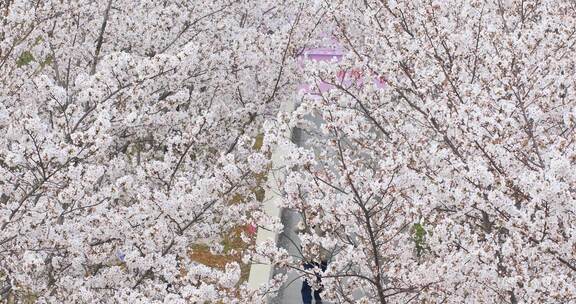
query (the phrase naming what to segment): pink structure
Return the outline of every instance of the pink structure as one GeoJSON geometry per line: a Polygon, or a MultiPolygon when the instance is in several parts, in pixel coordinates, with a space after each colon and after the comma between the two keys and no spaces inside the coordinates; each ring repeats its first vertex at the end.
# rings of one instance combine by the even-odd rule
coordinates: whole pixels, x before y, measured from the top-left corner
{"type": "MultiPolygon", "coordinates": [[[[302,65],[304,60],[321,61],[333,61],[337,62],[341,60],[344,55],[344,50],[337,48],[317,48],[305,50],[302,56],[301,55],[302,65]]],[[[362,86],[364,82],[364,78],[360,70],[353,69],[346,71],[342,70],[338,72],[337,77],[341,82],[343,86],[348,87],[355,85],[362,86]]],[[[332,85],[323,82],[318,85],[318,88],[304,84],[298,89],[312,95],[320,95],[320,93],[325,92],[331,89],[332,85]]],[[[385,77],[377,75],[374,79],[374,83],[379,89],[385,86],[385,77]]]]}
{"type": "Polygon", "coordinates": [[[335,48],[314,48],[316,49],[312,49],[306,50],[304,51],[303,56],[308,59],[319,61],[329,61],[334,59],[339,60],[340,60],[343,55],[343,51],[341,49],[335,48]]]}

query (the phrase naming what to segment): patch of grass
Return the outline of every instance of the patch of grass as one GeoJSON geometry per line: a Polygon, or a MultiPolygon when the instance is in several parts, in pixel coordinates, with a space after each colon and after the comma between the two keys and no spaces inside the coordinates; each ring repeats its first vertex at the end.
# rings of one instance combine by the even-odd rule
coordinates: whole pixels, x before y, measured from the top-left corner
{"type": "Polygon", "coordinates": [[[417,256],[420,257],[423,253],[426,248],[425,239],[427,233],[424,227],[421,223],[417,223],[413,225],[412,230],[413,230],[412,234],[413,240],[415,244],[417,256]]]}
{"type": "MultiPolygon", "coordinates": [[[[15,292],[14,289],[9,290],[8,292],[0,296],[0,303],[7,304],[32,304],[37,302],[37,296],[30,292],[22,288],[15,292]]],[[[0,291],[5,285],[6,277],[4,273],[0,272],[0,291]]]]}
{"type": "Polygon", "coordinates": [[[26,65],[35,60],[35,59],[31,52],[27,51],[26,51],[22,53],[16,62],[17,66],[20,67],[26,65]]]}
{"type": "Polygon", "coordinates": [[[263,145],[264,134],[260,134],[256,136],[255,142],[253,146],[253,149],[258,150],[260,150],[263,145]]]}

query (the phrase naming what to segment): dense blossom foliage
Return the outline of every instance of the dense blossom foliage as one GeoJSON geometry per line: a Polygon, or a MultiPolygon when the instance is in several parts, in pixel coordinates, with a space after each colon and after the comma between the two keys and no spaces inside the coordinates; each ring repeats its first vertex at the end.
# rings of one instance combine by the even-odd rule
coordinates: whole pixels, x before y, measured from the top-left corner
{"type": "Polygon", "coordinates": [[[293,68],[297,42],[305,40],[307,33],[295,29],[305,27],[302,5],[294,1],[283,4],[277,1],[189,1],[139,1],[95,0],[50,1],[8,0],[0,4],[0,296],[17,293],[28,294],[42,302],[63,303],[106,301],[150,303],[154,301],[172,303],[221,300],[238,295],[239,264],[229,264],[224,271],[199,265],[189,259],[190,244],[214,240],[223,232],[243,224],[266,220],[252,191],[256,176],[266,170],[268,163],[266,149],[257,152],[251,148],[264,119],[273,117],[281,101],[295,92],[293,68]]]}
{"type": "MultiPolygon", "coordinates": [[[[369,1],[328,1],[324,6],[324,23],[330,27],[348,56],[335,64],[308,62],[305,75],[309,87],[329,83],[333,88],[318,95],[307,95],[297,110],[285,121],[285,125],[298,126],[307,136],[306,148],[298,147],[285,140],[278,140],[288,148],[284,206],[299,211],[308,226],[321,226],[326,235],[318,235],[311,230],[300,235],[304,259],[317,258],[316,243],[332,251],[333,256],[324,275],[324,297],[350,304],[360,298],[367,303],[571,303],[576,301],[576,84],[575,48],[576,8],[573,1],[369,1]],[[342,72],[355,72],[355,80],[341,80],[342,72]],[[319,127],[310,121],[322,120],[319,127]]],[[[310,276],[299,263],[289,265],[310,276]]]]}
{"type": "MultiPolygon", "coordinates": [[[[239,283],[240,266],[234,262],[219,270],[190,260],[191,245],[209,241],[218,252],[217,236],[240,225],[253,224],[281,229],[279,221],[266,217],[253,191],[259,177],[269,169],[271,146],[287,151],[284,171],[277,173],[283,207],[298,211],[302,215],[301,260],[268,240],[244,257],[246,262],[266,262],[315,277],[301,262],[319,259],[329,251],[331,258],[323,277],[323,298],[340,303],[565,303],[576,302],[576,61],[576,6],[572,0],[394,0],[280,1],[218,0],[212,1],[146,0],[9,0],[0,2],[0,297],[18,294],[47,303],[229,303],[265,301],[262,294],[239,283]],[[340,60],[319,62],[302,60],[305,49],[338,41],[340,60]],[[306,141],[301,148],[284,136],[293,127],[304,133],[306,141]],[[278,113],[280,103],[299,100],[299,107],[293,113],[278,113]],[[260,132],[266,133],[262,150],[253,149],[254,140],[260,132]]],[[[280,275],[259,291],[273,292],[282,284],[280,275]]]]}

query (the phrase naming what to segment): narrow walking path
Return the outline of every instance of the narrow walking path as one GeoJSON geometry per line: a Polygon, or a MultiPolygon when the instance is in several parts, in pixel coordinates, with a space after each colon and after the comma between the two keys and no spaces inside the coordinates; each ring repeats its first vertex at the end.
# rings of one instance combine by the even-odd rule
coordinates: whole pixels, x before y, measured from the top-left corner
{"type": "MultiPolygon", "coordinates": [[[[268,189],[264,203],[264,210],[269,216],[280,217],[284,227],[283,233],[277,235],[264,229],[258,229],[256,243],[260,244],[265,241],[270,239],[274,239],[279,247],[284,248],[295,258],[301,258],[300,249],[300,242],[295,232],[295,228],[300,219],[300,215],[296,212],[288,210],[282,210],[278,207],[280,198],[277,193],[279,193],[276,182],[277,179],[276,172],[285,165],[281,157],[286,153],[282,149],[278,148],[273,152],[272,159],[272,169],[268,177],[268,189]]],[[[302,280],[294,270],[288,273],[288,278],[279,292],[277,297],[269,301],[275,304],[298,304],[302,303],[301,294],[302,280]]],[[[256,288],[269,280],[272,276],[285,270],[279,269],[275,269],[270,265],[253,265],[250,270],[248,283],[250,288],[256,288]]],[[[321,48],[306,51],[306,60],[325,61],[340,60],[343,55],[339,49],[335,48],[321,48]]],[[[291,136],[294,143],[300,146],[305,146],[306,139],[305,134],[298,129],[289,130],[288,138],[291,136]]],[[[293,100],[292,102],[282,105],[281,111],[291,113],[297,106],[293,100]]],[[[313,122],[319,127],[321,123],[320,119],[313,117],[308,117],[309,120],[313,122]]],[[[298,89],[314,94],[308,87],[303,86],[298,89]]],[[[330,85],[321,85],[320,91],[324,91],[329,89],[330,85]]]]}
{"type": "MultiPolygon", "coordinates": [[[[282,222],[285,228],[283,233],[279,235],[278,242],[278,246],[287,249],[291,255],[297,258],[301,258],[299,251],[300,242],[295,232],[293,231],[300,219],[299,213],[288,210],[284,210],[282,213],[282,222]]],[[[302,279],[300,279],[298,274],[294,271],[290,271],[286,282],[284,284],[277,297],[270,302],[274,304],[297,304],[302,303],[301,294],[302,279]]],[[[275,272],[282,272],[282,270],[276,269],[275,272]]]]}
{"type": "MultiPolygon", "coordinates": [[[[273,151],[271,159],[272,165],[267,178],[267,188],[263,205],[264,212],[271,217],[280,217],[281,213],[279,201],[281,198],[278,194],[278,178],[277,174],[281,171],[284,166],[283,156],[286,154],[279,146],[273,151]]],[[[250,288],[255,289],[269,281],[273,274],[274,269],[273,269],[272,265],[262,264],[253,264],[250,269],[248,281],[248,285],[250,288]]],[[[261,244],[268,240],[278,241],[278,236],[270,229],[258,229],[256,239],[256,245],[261,244]]],[[[280,110],[289,113],[293,111],[295,106],[295,102],[290,102],[282,105],[280,110]]],[[[289,130],[285,136],[291,136],[291,130],[289,130]]]]}
{"type": "MultiPolygon", "coordinates": [[[[284,226],[284,230],[278,237],[277,243],[279,247],[284,248],[296,259],[301,259],[302,257],[300,250],[300,241],[296,232],[296,227],[301,218],[299,213],[285,208],[281,213],[281,220],[284,226]]],[[[298,304],[302,303],[301,289],[303,280],[296,271],[290,271],[287,273],[288,277],[277,297],[270,302],[274,304],[298,304]]],[[[292,131],[292,141],[299,146],[306,147],[306,141],[309,135],[297,128],[292,131]]],[[[319,128],[321,123],[320,119],[313,117],[307,117],[307,119],[315,124],[319,128]]],[[[285,271],[277,268],[274,272],[279,273],[285,271]]],[[[322,301],[324,304],[328,304],[329,302],[322,301]]]]}

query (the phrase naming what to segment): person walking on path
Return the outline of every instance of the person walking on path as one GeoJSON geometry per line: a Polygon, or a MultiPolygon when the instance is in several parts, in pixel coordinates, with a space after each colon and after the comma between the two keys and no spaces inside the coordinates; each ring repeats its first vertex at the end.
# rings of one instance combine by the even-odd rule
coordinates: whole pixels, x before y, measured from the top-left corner
{"type": "MultiPolygon", "coordinates": [[[[304,270],[307,272],[315,272],[315,282],[310,282],[308,278],[303,281],[301,292],[303,304],[312,304],[312,293],[313,293],[315,304],[322,304],[321,294],[323,287],[321,282],[322,278],[320,271],[322,272],[326,271],[329,258],[329,251],[322,247],[320,244],[315,243],[311,245],[310,252],[314,254],[308,258],[304,257],[304,270]],[[313,290],[313,286],[319,286],[319,287],[313,290]]],[[[297,233],[308,231],[313,233],[321,237],[325,235],[325,232],[320,229],[316,224],[308,228],[302,220],[297,226],[297,233]]]]}
{"type": "MultiPolygon", "coordinates": [[[[301,293],[302,295],[302,299],[304,304],[312,304],[312,287],[307,279],[305,279],[302,285],[301,293]]],[[[320,265],[315,262],[308,262],[304,263],[304,270],[312,270],[317,267],[323,272],[326,271],[327,265],[327,261],[320,261],[320,265]]],[[[322,303],[321,295],[320,294],[323,290],[321,283],[321,275],[317,273],[316,276],[316,282],[321,287],[313,291],[315,303],[320,304],[322,303]]]]}

